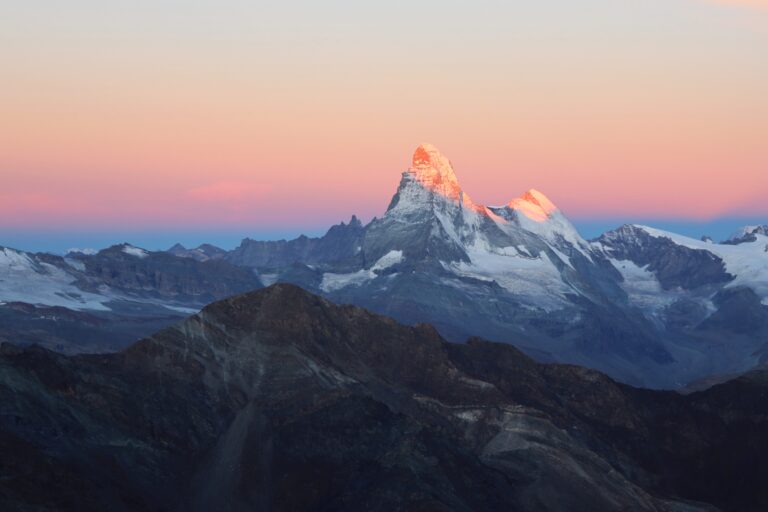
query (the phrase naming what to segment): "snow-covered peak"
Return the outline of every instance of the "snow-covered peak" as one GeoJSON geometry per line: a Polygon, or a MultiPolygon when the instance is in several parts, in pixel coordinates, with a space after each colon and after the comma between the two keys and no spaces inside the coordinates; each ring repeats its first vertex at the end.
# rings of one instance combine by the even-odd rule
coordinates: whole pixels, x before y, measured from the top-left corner
{"type": "Polygon", "coordinates": [[[404,172],[398,189],[387,211],[387,217],[395,217],[399,218],[403,216],[420,215],[426,210],[433,211],[437,209],[446,212],[458,210],[482,212],[485,208],[475,205],[466,193],[461,189],[450,161],[434,145],[424,143],[417,147],[413,154],[411,167],[404,172]]]}
{"type": "Polygon", "coordinates": [[[747,226],[744,226],[740,228],[730,236],[726,242],[731,243],[738,243],[750,241],[753,241],[756,235],[768,236],[768,225],[751,225],[747,226]]]}
{"type": "MultiPolygon", "coordinates": [[[[564,240],[584,254],[588,258],[592,258],[589,254],[590,249],[589,245],[581,236],[572,224],[546,195],[536,189],[530,189],[520,197],[512,200],[504,207],[492,208],[492,212],[514,225],[538,236],[549,243],[558,246],[564,240]]],[[[499,217],[493,219],[499,224],[499,217]]]]}
{"type": "Polygon", "coordinates": [[[471,204],[470,200],[462,191],[453,168],[448,158],[444,155],[433,145],[425,143],[417,147],[413,154],[412,165],[406,172],[425,188],[452,200],[466,204],[471,204]]]}
{"type": "Polygon", "coordinates": [[[9,248],[4,247],[0,247],[0,267],[3,267],[11,269],[30,269],[33,267],[34,263],[26,253],[9,248]]]}
{"type": "Polygon", "coordinates": [[[508,207],[521,213],[530,219],[541,222],[546,220],[554,213],[559,210],[552,201],[542,193],[534,189],[531,189],[519,198],[514,199],[508,203],[508,207]]]}
{"type": "Polygon", "coordinates": [[[653,238],[666,239],[679,246],[694,250],[705,251],[718,258],[724,263],[726,273],[736,277],[725,286],[730,287],[746,286],[754,290],[762,299],[764,304],[768,305],[768,237],[755,230],[747,234],[752,240],[743,240],[738,243],[715,244],[671,232],[642,225],[627,225],[602,236],[610,242],[626,240],[639,244],[646,243],[637,235],[643,232],[653,238]]]}
{"type": "Polygon", "coordinates": [[[484,246],[511,244],[520,239],[521,229],[542,239],[548,244],[559,247],[564,240],[589,257],[589,247],[574,227],[547,196],[537,190],[532,189],[503,207],[487,207],[474,203],[460,186],[450,160],[431,144],[421,144],[414,152],[411,166],[404,174],[398,190],[389,206],[385,218],[407,224],[411,224],[436,219],[447,237],[459,247],[465,248],[478,243],[484,246]],[[493,224],[509,236],[509,240],[501,240],[491,227],[493,224]]]}

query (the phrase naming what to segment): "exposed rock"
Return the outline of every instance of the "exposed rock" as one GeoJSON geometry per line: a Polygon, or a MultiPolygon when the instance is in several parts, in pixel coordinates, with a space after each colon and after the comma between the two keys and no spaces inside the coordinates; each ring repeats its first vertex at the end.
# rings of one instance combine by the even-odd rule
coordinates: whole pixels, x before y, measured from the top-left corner
{"type": "Polygon", "coordinates": [[[195,302],[202,305],[211,301],[258,288],[262,285],[254,272],[217,259],[198,261],[192,258],[174,256],[166,252],[148,252],[123,244],[105,249],[93,256],[88,256],[77,258],[85,264],[85,270],[80,282],[82,289],[95,289],[104,284],[112,288],[130,293],[173,299],[186,303],[195,302]]]}
{"type": "Polygon", "coordinates": [[[609,249],[610,254],[617,259],[632,261],[641,267],[647,266],[648,270],[654,273],[664,289],[680,288],[691,289],[708,285],[726,283],[735,278],[728,273],[722,260],[710,252],[689,248],[675,243],[671,239],[651,236],[645,229],[631,225],[625,225],[617,229],[606,233],[596,240],[609,249]]]}
{"type": "Polygon", "coordinates": [[[9,510],[501,510],[543,511],[578,510],[714,510],[705,502],[725,510],[763,510],[768,505],[766,428],[768,424],[768,378],[759,372],[690,396],[639,390],[616,383],[600,373],[572,366],[538,364],[511,346],[474,340],[464,345],[446,343],[430,326],[406,327],[356,307],[334,305],[291,285],[276,286],[213,304],[180,325],[165,330],[115,355],[65,357],[37,348],[21,349],[5,344],[0,349],[0,447],[0,507],[9,510]]]}
{"type": "Polygon", "coordinates": [[[733,245],[738,245],[744,243],[756,242],[757,238],[757,234],[768,237],[768,225],[753,225],[751,226],[745,226],[741,228],[728,239],[723,241],[722,244],[733,245]]]}

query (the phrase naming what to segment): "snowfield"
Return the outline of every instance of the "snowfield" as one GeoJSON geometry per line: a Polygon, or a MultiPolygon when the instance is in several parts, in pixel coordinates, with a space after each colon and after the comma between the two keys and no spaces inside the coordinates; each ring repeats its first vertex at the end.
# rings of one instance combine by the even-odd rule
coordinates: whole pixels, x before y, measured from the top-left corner
{"type": "Polygon", "coordinates": [[[140,258],[144,258],[148,256],[148,252],[146,250],[129,245],[125,245],[122,250],[124,253],[140,258]]]}
{"type": "Polygon", "coordinates": [[[75,286],[76,276],[48,263],[35,261],[26,253],[3,247],[0,251],[0,301],[7,302],[23,302],[36,305],[57,306],[65,307],[75,310],[93,310],[108,311],[111,309],[104,304],[113,298],[83,291],[75,286]]]}
{"type": "Polygon", "coordinates": [[[368,269],[363,269],[356,272],[344,274],[324,273],[320,287],[324,292],[330,292],[350,286],[358,286],[377,277],[380,271],[397,264],[403,262],[403,255],[402,251],[396,250],[392,250],[383,256],[372,266],[368,269]]]}
{"type": "Polygon", "coordinates": [[[746,286],[752,288],[757,295],[761,297],[763,303],[768,305],[768,237],[760,234],[755,234],[756,240],[752,242],[745,242],[735,245],[709,243],[673,233],[645,226],[636,226],[655,238],[667,238],[679,245],[693,249],[708,251],[723,260],[727,272],[735,276],[734,280],[727,284],[726,287],[746,286]]]}

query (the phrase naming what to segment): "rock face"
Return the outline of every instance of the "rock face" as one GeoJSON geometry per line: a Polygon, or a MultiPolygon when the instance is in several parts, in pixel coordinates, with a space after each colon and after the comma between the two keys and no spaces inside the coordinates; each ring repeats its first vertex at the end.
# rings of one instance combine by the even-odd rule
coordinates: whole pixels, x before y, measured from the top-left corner
{"type": "Polygon", "coordinates": [[[754,225],[752,226],[744,226],[735,233],[727,240],[723,241],[723,244],[736,245],[743,243],[748,243],[757,241],[757,236],[768,237],[768,225],[754,225]]]}
{"type": "Polygon", "coordinates": [[[80,283],[83,288],[97,288],[103,285],[130,293],[166,298],[186,303],[195,303],[203,305],[217,299],[258,288],[261,284],[254,272],[217,259],[201,261],[191,258],[177,257],[165,252],[148,252],[123,244],[103,250],[93,256],[77,257],[85,266],[84,275],[80,283]]]}
{"type": "Polygon", "coordinates": [[[428,325],[408,327],[356,307],[338,306],[291,285],[276,286],[212,304],[195,316],[113,355],[62,356],[39,348],[21,349],[5,344],[0,351],[0,447],[0,507],[4,510],[291,510],[519,510],[524,511],[601,510],[763,510],[768,506],[766,425],[768,377],[758,372],[693,395],[637,390],[581,367],[537,364],[511,346],[474,339],[463,345],[447,343],[428,325]]]}
{"type": "Polygon", "coordinates": [[[415,149],[412,160],[412,164],[407,173],[425,189],[455,202],[471,205],[471,201],[465,195],[459,184],[452,166],[450,162],[437,148],[430,144],[423,144],[415,149]]]}
{"type": "Polygon", "coordinates": [[[226,257],[227,261],[236,265],[264,270],[268,272],[277,268],[283,268],[297,262],[301,262],[305,264],[328,263],[345,266],[359,265],[360,247],[360,242],[364,229],[358,218],[353,215],[348,224],[343,223],[332,227],[322,238],[310,238],[305,236],[289,241],[257,241],[245,238],[239,247],[229,253],[226,257]]]}
{"type": "Polygon", "coordinates": [[[619,260],[628,260],[654,274],[665,290],[679,288],[690,290],[709,285],[718,285],[730,282],[736,277],[727,272],[723,260],[714,254],[704,249],[696,249],[675,243],[671,238],[653,236],[641,227],[626,225],[616,230],[605,233],[596,241],[606,247],[610,247],[610,255],[619,260]]]}

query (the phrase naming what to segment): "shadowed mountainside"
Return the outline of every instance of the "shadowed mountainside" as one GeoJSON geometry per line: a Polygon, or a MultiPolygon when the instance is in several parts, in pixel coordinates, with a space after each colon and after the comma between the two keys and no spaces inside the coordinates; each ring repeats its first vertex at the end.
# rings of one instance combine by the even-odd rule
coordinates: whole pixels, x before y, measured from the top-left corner
{"type": "Polygon", "coordinates": [[[768,424],[768,374],[760,371],[692,395],[635,389],[615,382],[600,373],[574,366],[538,364],[511,346],[474,339],[463,345],[446,343],[430,325],[408,327],[354,306],[338,306],[291,285],[276,286],[217,302],[184,321],[115,354],[66,356],[35,348],[22,349],[5,343],[0,351],[0,508],[7,510],[588,510],[712,510],[705,502],[726,510],[764,510],[768,505],[766,428],[768,424]]]}

